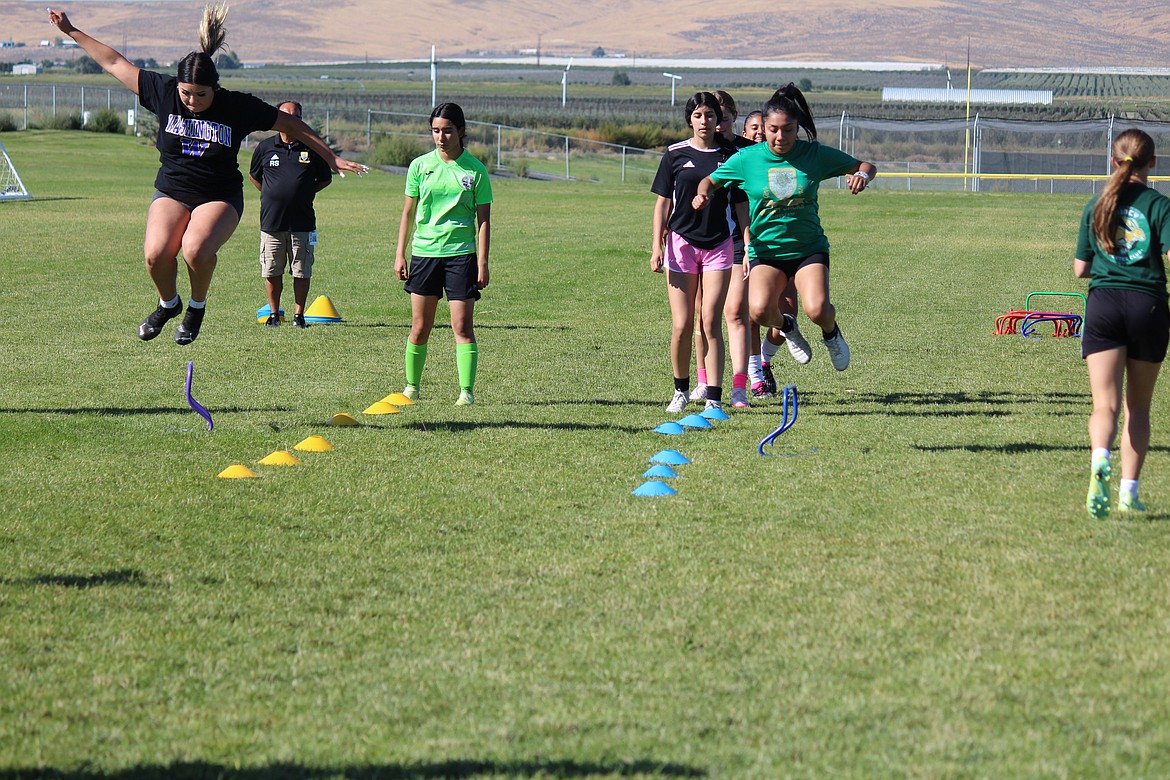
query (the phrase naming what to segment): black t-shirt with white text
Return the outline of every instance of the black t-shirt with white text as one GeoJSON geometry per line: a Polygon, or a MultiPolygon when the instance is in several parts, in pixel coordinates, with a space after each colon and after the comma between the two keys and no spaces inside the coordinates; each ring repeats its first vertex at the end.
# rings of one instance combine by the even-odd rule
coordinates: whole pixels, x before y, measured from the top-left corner
{"type": "Polygon", "coordinates": [[[250,166],[249,176],[262,184],[261,196],[260,230],[271,233],[288,231],[305,232],[316,230],[313,201],[320,182],[330,180],[332,173],[328,164],[317,154],[295,139],[285,144],[278,133],[258,143],[254,151],[250,166]]]}
{"type": "MultiPolygon", "coordinates": [[[[729,192],[724,188],[711,191],[711,201],[705,209],[696,212],[691,204],[700,182],[720,166],[736,150],[722,146],[707,150],[698,149],[685,140],[669,146],[662,159],[651,189],[653,193],[672,200],[673,207],[668,226],[671,231],[680,235],[691,245],[704,249],[713,249],[727,240],[731,235],[732,227],[729,217],[729,192]]],[[[735,191],[730,194],[731,202],[746,200],[742,193],[735,191]]]]}
{"type": "Polygon", "coordinates": [[[139,76],[139,99],[143,107],[155,114],[159,123],[156,145],[160,155],[161,166],[155,182],[156,189],[176,199],[223,199],[239,194],[243,188],[237,157],[242,140],[251,132],[271,129],[277,120],[277,108],[251,95],[221,88],[217,89],[209,109],[197,115],[187,109],[179,98],[177,77],[140,69],[139,76]]]}

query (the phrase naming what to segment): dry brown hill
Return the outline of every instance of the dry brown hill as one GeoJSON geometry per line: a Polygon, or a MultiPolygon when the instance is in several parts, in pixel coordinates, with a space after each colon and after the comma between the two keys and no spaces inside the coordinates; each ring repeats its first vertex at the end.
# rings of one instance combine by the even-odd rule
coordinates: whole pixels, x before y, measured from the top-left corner
{"type": "MultiPolygon", "coordinates": [[[[323,3],[312,0],[234,0],[229,18],[229,43],[244,61],[305,61],[426,57],[434,43],[440,56],[457,56],[482,50],[505,54],[535,48],[539,38],[543,52],[586,57],[596,47],[643,57],[909,61],[965,63],[968,36],[975,66],[1161,66],[1159,55],[1170,31],[1170,6],[1102,0],[1075,2],[964,0],[821,0],[815,3],[784,4],[769,0],[738,0],[720,5],[727,10],[714,15],[707,0],[598,0],[589,3],[576,0],[337,0],[323,3]]],[[[76,2],[63,6],[79,28],[133,55],[170,59],[194,47],[202,0],[168,0],[164,2],[76,2]]],[[[0,39],[25,40],[31,47],[58,34],[48,23],[43,3],[0,0],[0,39]]]]}

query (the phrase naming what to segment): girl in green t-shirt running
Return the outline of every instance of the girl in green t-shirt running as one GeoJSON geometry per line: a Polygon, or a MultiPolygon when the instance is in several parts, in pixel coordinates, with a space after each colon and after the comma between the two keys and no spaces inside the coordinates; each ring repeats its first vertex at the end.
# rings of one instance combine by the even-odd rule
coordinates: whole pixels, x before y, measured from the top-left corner
{"type": "Polygon", "coordinates": [[[1111,509],[1110,484],[1112,473],[1110,450],[1117,432],[1119,411],[1123,403],[1126,417],[1121,439],[1121,480],[1118,505],[1121,511],[1143,511],[1147,509],[1138,498],[1138,481],[1150,441],[1150,412],[1155,384],[1170,341],[1170,320],[1164,259],[1170,246],[1170,199],[1148,187],[1149,172],[1156,162],[1154,142],[1146,132],[1129,128],[1114,140],[1112,150],[1113,174],[1098,198],[1089,202],[1083,211],[1074,266],[1075,276],[1090,279],[1081,347],[1087,366],[1093,406],[1088,425],[1091,449],[1091,474],[1086,506],[1090,517],[1104,519],[1111,509]]]}
{"type": "Polygon", "coordinates": [[[850,352],[837,324],[835,308],[829,298],[829,244],[819,221],[817,195],[820,181],[844,175],[851,194],[860,194],[876,173],[876,166],[817,142],[814,120],[802,93],[792,83],[774,93],[764,110],[766,142],[739,152],[699,184],[692,206],[698,211],[709,206],[712,191],[730,185],[746,192],[751,213],[749,309],[753,320],[763,326],[780,328],[791,339],[796,333],[795,318],[781,312],[780,297],[792,277],[806,316],[821,328],[825,346],[835,369],[843,370],[849,366],[850,352]],[[802,128],[809,140],[797,138],[802,128]]]}
{"type": "Polygon", "coordinates": [[[490,219],[492,191],[486,166],[465,150],[466,121],[460,105],[443,102],[432,111],[429,122],[436,149],[413,160],[407,173],[406,197],[399,228],[394,268],[397,278],[406,282],[405,289],[411,295],[412,321],[405,357],[406,385],[403,392],[409,399],[417,398],[439,299],[446,293],[450,308],[451,325],[456,344],[456,359],[460,390],[456,405],[473,405],[478,353],[473,324],[474,304],[489,281],[490,219]],[[408,246],[412,255],[408,268],[407,258],[408,246]]]}

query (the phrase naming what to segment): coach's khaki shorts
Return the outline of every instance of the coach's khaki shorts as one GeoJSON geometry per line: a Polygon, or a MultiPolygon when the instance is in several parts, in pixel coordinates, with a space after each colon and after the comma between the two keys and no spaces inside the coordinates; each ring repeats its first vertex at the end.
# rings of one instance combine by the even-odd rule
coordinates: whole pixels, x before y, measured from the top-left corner
{"type": "Polygon", "coordinates": [[[314,261],[315,232],[286,232],[270,233],[261,231],[260,254],[261,277],[270,278],[282,276],[287,260],[291,267],[291,275],[296,278],[310,278],[314,261]]]}

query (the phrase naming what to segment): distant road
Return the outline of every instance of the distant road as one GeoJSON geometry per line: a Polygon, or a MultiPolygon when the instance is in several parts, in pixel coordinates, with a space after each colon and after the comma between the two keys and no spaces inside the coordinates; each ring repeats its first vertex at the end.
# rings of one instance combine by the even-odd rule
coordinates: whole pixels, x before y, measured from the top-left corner
{"type": "MultiPolygon", "coordinates": [[[[572,60],[573,67],[671,69],[731,70],[851,70],[873,72],[943,71],[946,67],[943,63],[899,62],[764,60],[722,59],[680,59],[601,57],[575,58],[543,56],[538,61],[535,56],[525,57],[439,57],[440,62],[453,62],[465,65],[483,64],[564,67],[572,60]]],[[[363,64],[366,60],[315,62],[299,63],[306,65],[336,65],[363,64]]],[[[382,63],[411,63],[429,65],[429,59],[396,59],[378,61],[382,63]]]]}

